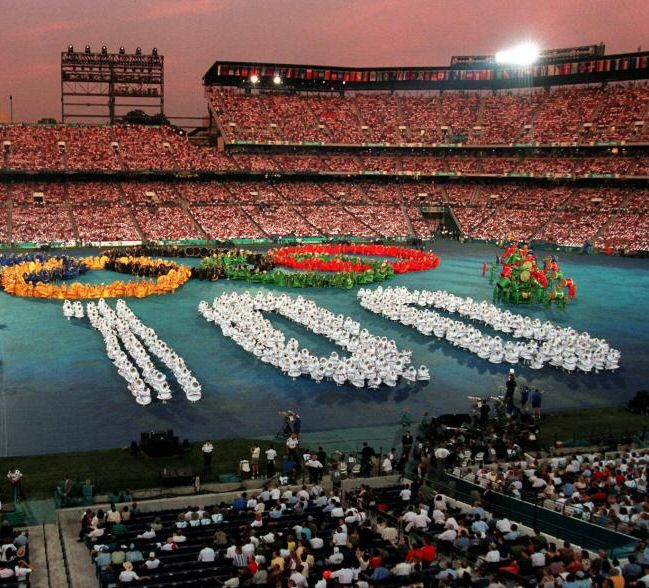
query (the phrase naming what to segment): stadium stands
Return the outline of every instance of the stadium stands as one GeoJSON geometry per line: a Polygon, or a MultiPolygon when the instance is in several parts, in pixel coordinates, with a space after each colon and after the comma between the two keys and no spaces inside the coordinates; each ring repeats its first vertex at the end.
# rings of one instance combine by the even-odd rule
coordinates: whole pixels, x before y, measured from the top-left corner
{"type": "Polygon", "coordinates": [[[404,93],[400,95],[374,92],[343,97],[332,95],[285,96],[271,93],[248,95],[223,89],[208,88],[208,96],[226,140],[309,142],[352,144],[375,143],[432,143],[456,141],[474,144],[501,145],[530,141],[544,144],[601,141],[635,141],[647,135],[646,125],[636,124],[648,117],[649,90],[645,84],[625,85],[611,85],[604,88],[561,88],[544,91],[499,92],[486,95],[469,92],[451,92],[422,94],[404,93]]]}
{"type": "Polygon", "coordinates": [[[2,194],[5,205],[0,212],[0,239],[11,242],[157,240],[256,238],[288,236],[427,237],[434,228],[422,213],[421,206],[450,205],[465,237],[489,240],[529,238],[578,247],[591,240],[600,248],[632,253],[647,250],[648,209],[643,203],[646,190],[592,182],[600,177],[649,176],[649,159],[641,149],[599,147],[594,151],[564,147],[553,149],[400,149],[398,144],[460,142],[473,145],[547,144],[645,140],[649,129],[649,87],[644,83],[479,93],[465,91],[333,94],[246,93],[208,86],[206,96],[226,144],[225,150],[214,147],[215,137],[198,145],[170,126],[0,125],[3,148],[2,168],[18,174],[2,194]],[[520,184],[516,177],[575,179],[572,185],[520,184]],[[414,184],[381,176],[454,175],[459,181],[422,179],[414,184]],[[71,172],[96,172],[107,177],[60,183],[61,175],[71,172]],[[284,181],[283,172],[323,174],[316,180],[284,181]],[[60,176],[37,182],[19,172],[51,172],[60,176]],[[309,142],[310,146],[277,145],[272,151],[262,145],[269,141],[282,144],[309,142]],[[255,147],[227,145],[236,141],[257,142],[255,147]],[[156,181],[142,177],[140,172],[156,172],[156,181]],[[355,176],[373,176],[371,181],[354,181],[355,176]],[[389,143],[389,150],[377,149],[376,143],[389,143]],[[495,180],[467,179],[487,175],[495,180]],[[109,176],[120,171],[119,180],[109,176]],[[345,147],[327,148],[334,143],[345,147]]]}
{"type": "Polygon", "coordinates": [[[448,204],[454,212],[466,237],[485,240],[532,239],[579,247],[592,240],[598,248],[631,253],[648,250],[646,228],[649,224],[649,207],[646,203],[647,190],[506,183],[439,183],[428,181],[414,183],[333,181],[310,182],[192,181],[174,184],[160,181],[37,183],[15,182],[4,187],[1,196],[5,206],[0,208],[0,240],[17,242],[83,242],[159,240],[257,238],[294,236],[429,237],[434,227],[423,217],[422,207],[448,204]]]}

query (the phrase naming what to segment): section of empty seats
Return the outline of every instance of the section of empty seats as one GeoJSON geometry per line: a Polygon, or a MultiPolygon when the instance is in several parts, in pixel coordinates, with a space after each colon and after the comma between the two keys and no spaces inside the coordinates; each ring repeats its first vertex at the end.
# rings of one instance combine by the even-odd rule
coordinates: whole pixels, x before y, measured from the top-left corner
{"type": "Polygon", "coordinates": [[[211,206],[191,206],[192,213],[200,225],[207,234],[210,239],[221,240],[240,238],[259,238],[264,236],[260,230],[251,220],[239,206],[233,205],[215,205],[211,206]]]}
{"type": "Polygon", "coordinates": [[[304,218],[292,207],[288,205],[283,205],[269,204],[271,205],[247,206],[243,207],[244,211],[260,226],[267,235],[272,236],[315,236],[319,233],[313,226],[306,222],[304,218]]]}
{"type": "Polygon", "coordinates": [[[59,145],[60,135],[60,130],[58,126],[33,125],[8,125],[0,128],[0,135],[3,141],[3,147],[8,155],[6,159],[6,167],[18,170],[59,170],[65,168],[65,146],[59,145]]]}
{"type": "Polygon", "coordinates": [[[169,205],[162,205],[158,206],[137,206],[132,209],[146,238],[152,240],[177,240],[202,238],[202,236],[200,232],[184,209],[179,206],[169,205]]]}
{"type": "Polygon", "coordinates": [[[115,138],[119,145],[119,151],[124,162],[127,167],[134,170],[178,169],[178,164],[174,155],[174,144],[179,140],[176,136],[174,131],[169,127],[148,127],[140,125],[119,125],[114,127],[115,138]]]}

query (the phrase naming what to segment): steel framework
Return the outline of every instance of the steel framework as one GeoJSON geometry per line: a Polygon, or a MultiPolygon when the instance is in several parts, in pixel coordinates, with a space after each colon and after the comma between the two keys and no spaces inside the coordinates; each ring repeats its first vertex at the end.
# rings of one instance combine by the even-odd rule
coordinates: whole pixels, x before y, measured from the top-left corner
{"type": "Polygon", "coordinates": [[[126,114],[119,109],[126,108],[130,109],[137,108],[149,113],[153,110],[157,113],[164,114],[164,56],[158,55],[155,49],[151,55],[143,55],[139,49],[135,54],[126,54],[122,48],[119,53],[108,53],[104,47],[100,53],[92,53],[87,46],[84,52],[77,52],[70,46],[67,51],[61,53],[61,105],[63,122],[72,122],[76,119],[103,119],[113,124],[120,115],[126,114]]]}

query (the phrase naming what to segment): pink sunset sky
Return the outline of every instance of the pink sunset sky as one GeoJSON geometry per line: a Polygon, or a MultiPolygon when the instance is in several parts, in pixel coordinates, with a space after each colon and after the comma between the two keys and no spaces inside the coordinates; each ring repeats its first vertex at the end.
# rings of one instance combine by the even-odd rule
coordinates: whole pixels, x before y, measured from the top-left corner
{"type": "Polygon", "coordinates": [[[3,27],[0,38],[0,112],[8,112],[10,93],[14,103],[14,121],[33,121],[43,117],[60,118],[60,54],[70,42],[80,49],[87,43],[97,50],[105,43],[112,52],[122,45],[132,52],[138,44],[147,54],[155,45],[166,59],[166,110],[169,115],[203,115],[205,111],[200,78],[216,59],[347,65],[446,65],[452,55],[490,53],[525,40],[534,40],[544,49],[605,42],[609,53],[649,49],[649,0],[103,0],[0,0],[3,27]]]}

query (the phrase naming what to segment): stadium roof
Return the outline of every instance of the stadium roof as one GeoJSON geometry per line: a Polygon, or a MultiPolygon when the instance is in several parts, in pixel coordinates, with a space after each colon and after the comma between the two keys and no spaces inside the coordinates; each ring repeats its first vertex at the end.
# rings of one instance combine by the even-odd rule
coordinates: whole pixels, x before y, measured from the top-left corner
{"type": "Polygon", "coordinates": [[[216,61],[205,74],[203,80],[204,85],[269,88],[289,90],[364,90],[475,89],[524,88],[532,86],[542,86],[595,83],[649,78],[649,52],[630,53],[610,55],[589,54],[567,58],[559,54],[544,58],[530,66],[517,66],[501,65],[485,60],[465,60],[450,66],[358,67],[230,61],[216,61]],[[277,76],[281,79],[281,85],[274,81],[277,76]],[[254,85],[251,81],[251,76],[256,76],[254,85]]]}

